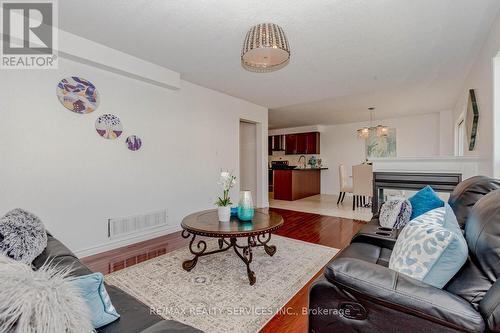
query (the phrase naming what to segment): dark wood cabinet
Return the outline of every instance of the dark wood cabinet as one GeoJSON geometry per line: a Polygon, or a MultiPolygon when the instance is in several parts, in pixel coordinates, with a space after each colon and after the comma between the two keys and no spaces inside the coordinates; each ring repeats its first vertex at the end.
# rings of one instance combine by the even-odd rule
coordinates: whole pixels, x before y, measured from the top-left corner
{"type": "Polygon", "coordinates": [[[308,154],[320,154],[320,132],[310,132],[308,133],[302,133],[282,135],[270,136],[268,141],[269,147],[269,154],[271,155],[273,151],[285,150],[285,155],[308,154]]]}
{"type": "Polygon", "coordinates": [[[274,173],[273,175],[273,170],[269,169],[268,172],[268,190],[269,192],[273,192],[273,179],[274,173]]]}
{"type": "Polygon", "coordinates": [[[289,135],[285,135],[285,154],[289,155],[298,154],[297,150],[297,146],[298,136],[297,134],[287,134],[289,135]]]}
{"type": "Polygon", "coordinates": [[[307,154],[307,133],[299,133],[301,134],[297,134],[297,145],[296,154],[307,154]]]}
{"type": "Polygon", "coordinates": [[[308,170],[274,170],[274,182],[273,186],[274,192],[274,199],[291,201],[319,194],[321,193],[321,170],[317,169],[310,169],[308,170]]]}
{"type": "Polygon", "coordinates": [[[320,145],[319,132],[311,132],[309,133],[302,133],[285,135],[285,148],[286,154],[320,154],[320,145]]]}
{"type": "Polygon", "coordinates": [[[320,145],[319,132],[313,132],[309,133],[305,133],[306,139],[305,138],[306,144],[306,150],[305,154],[320,154],[320,145]]]}
{"type": "Polygon", "coordinates": [[[268,138],[268,155],[270,156],[272,155],[273,147],[273,142],[272,138],[274,137],[270,136],[268,138]]]}

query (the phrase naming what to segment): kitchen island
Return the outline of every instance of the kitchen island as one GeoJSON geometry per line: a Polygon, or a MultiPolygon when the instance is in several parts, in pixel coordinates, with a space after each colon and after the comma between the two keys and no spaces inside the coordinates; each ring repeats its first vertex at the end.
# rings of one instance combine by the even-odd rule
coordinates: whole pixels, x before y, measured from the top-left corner
{"type": "Polygon", "coordinates": [[[298,168],[294,169],[289,169],[281,170],[277,169],[273,170],[274,199],[291,201],[319,194],[321,193],[321,170],[325,170],[328,168],[298,168]]]}

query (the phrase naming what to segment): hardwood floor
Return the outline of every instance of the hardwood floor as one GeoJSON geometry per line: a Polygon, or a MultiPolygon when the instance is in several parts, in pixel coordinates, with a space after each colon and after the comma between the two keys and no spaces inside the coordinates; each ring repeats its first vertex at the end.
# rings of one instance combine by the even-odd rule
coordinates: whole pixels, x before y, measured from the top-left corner
{"type": "MultiPolygon", "coordinates": [[[[340,249],[348,245],[352,237],[366,222],[329,216],[278,209],[270,209],[283,216],[285,223],[275,234],[317,244],[333,247],[340,249]]],[[[135,244],[88,257],[82,258],[82,262],[86,264],[91,270],[106,274],[135,264],[172,251],[187,245],[188,241],[182,238],[179,232],[135,244]]],[[[302,314],[302,310],[307,308],[309,285],[323,272],[322,268],[284,307],[282,311],[275,315],[271,320],[261,331],[266,333],[275,332],[307,332],[307,316],[302,314]]]]}
{"type": "Polygon", "coordinates": [[[137,243],[102,253],[82,258],[81,261],[91,269],[96,272],[100,272],[106,274],[128,267],[141,262],[155,257],[175,250],[188,244],[188,240],[181,237],[181,232],[177,232],[172,234],[137,243]]]}

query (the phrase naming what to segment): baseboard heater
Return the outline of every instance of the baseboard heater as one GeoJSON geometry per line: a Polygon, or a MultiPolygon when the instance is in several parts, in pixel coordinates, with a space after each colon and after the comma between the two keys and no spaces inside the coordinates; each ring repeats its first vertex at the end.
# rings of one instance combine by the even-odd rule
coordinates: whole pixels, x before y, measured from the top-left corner
{"type": "Polygon", "coordinates": [[[129,235],[143,232],[152,229],[167,225],[167,210],[160,210],[153,212],[144,214],[125,217],[113,218],[108,219],[108,238],[120,238],[129,235]]]}

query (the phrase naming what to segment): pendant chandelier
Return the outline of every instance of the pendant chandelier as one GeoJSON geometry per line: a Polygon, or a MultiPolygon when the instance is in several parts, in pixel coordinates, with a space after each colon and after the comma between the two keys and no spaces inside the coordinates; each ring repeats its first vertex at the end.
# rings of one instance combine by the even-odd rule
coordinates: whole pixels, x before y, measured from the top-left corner
{"type": "Polygon", "coordinates": [[[247,33],[244,42],[241,55],[241,61],[242,65],[246,70],[254,72],[271,72],[282,68],[288,64],[290,57],[290,49],[288,41],[282,28],[274,23],[264,23],[253,26],[247,33]]]}
{"type": "Polygon", "coordinates": [[[375,109],[375,107],[371,107],[367,109],[370,111],[370,126],[368,127],[366,126],[361,128],[357,130],[357,134],[359,138],[366,139],[370,136],[370,131],[375,131],[376,136],[379,137],[383,137],[388,135],[389,129],[387,126],[382,125],[378,125],[374,127],[372,126],[373,116],[373,112],[375,109]]]}

